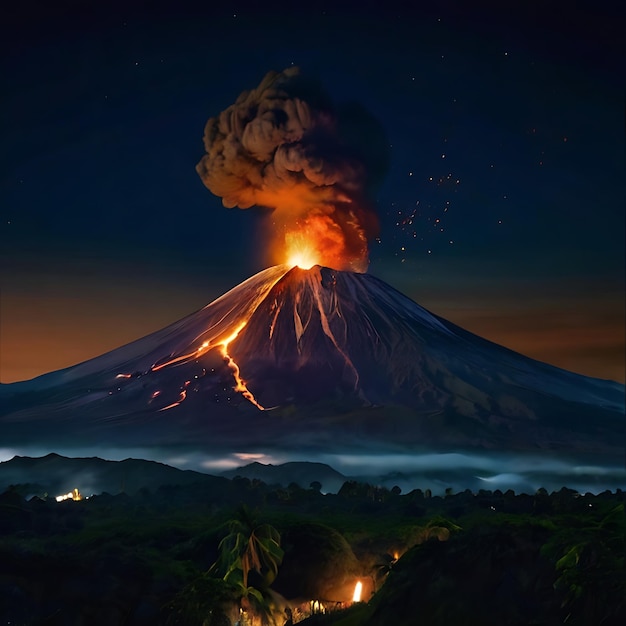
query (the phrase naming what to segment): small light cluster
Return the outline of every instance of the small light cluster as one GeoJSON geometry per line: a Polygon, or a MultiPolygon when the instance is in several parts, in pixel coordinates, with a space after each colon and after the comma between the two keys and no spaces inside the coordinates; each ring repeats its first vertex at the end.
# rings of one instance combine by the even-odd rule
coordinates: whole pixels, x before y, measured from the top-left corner
{"type": "Polygon", "coordinates": [[[61,502],[67,500],[79,501],[83,499],[83,498],[78,489],[79,488],[75,488],[70,492],[56,497],[55,499],[57,502],[61,502]]]}

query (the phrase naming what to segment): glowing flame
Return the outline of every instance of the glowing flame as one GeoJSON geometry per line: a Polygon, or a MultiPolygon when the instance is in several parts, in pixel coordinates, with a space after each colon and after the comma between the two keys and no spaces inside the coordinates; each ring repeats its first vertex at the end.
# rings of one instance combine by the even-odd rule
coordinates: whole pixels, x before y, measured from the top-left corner
{"type": "Polygon", "coordinates": [[[278,263],[286,263],[291,267],[297,266],[303,269],[309,269],[315,265],[321,265],[339,270],[349,269],[358,270],[363,268],[363,260],[367,255],[366,241],[364,239],[358,247],[360,252],[356,256],[350,248],[355,246],[346,240],[346,235],[338,224],[328,215],[321,213],[311,215],[284,226],[284,247],[279,253],[278,263]]]}
{"type": "Polygon", "coordinates": [[[360,602],[361,600],[362,588],[362,584],[361,580],[356,582],[355,587],[352,600],[354,601],[352,602],[360,602]]]}
{"type": "Polygon", "coordinates": [[[305,249],[297,250],[288,253],[287,265],[290,267],[298,267],[307,270],[318,264],[319,264],[315,254],[312,250],[305,249]]]}
{"type": "Polygon", "coordinates": [[[287,259],[286,263],[290,267],[296,266],[301,268],[307,270],[319,263],[319,255],[312,241],[307,240],[306,234],[302,232],[290,232],[285,237],[285,252],[287,259]]]}

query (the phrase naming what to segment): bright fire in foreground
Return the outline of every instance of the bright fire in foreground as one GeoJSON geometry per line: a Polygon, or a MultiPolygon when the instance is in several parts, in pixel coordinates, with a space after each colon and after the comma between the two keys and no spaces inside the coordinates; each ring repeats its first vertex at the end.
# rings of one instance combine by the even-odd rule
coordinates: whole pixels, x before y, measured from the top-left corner
{"type": "Polygon", "coordinates": [[[355,587],[352,600],[354,601],[352,602],[360,602],[361,600],[362,588],[362,584],[361,580],[356,582],[355,587]]]}

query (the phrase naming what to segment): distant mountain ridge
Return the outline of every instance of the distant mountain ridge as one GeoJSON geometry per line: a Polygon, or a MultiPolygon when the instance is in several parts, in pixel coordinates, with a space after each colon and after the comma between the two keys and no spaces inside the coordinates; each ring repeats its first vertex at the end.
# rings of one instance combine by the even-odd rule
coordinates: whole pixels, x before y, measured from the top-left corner
{"type": "Polygon", "coordinates": [[[197,484],[210,484],[216,487],[223,486],[235,477],[260,480],[269,485],[279,485],[286,487],[292,482],[307,490],[314,481],[321,482],[323,491],[337,492],[347,478],[326,464],[309,462],[292,462],[279,465],[264,465],[257,462],[222,472],[203,472],[184,470],[154,461],[135,459],[112,461],[94,457],[72,458],[53,453],[40,457],[27,457],[17,456],[0,464],[0,493],[11,485],[29,484],[36,488],[37,494],[45,491],[51,496],[63,494],[77,488],[85,495],[107,492],[111,494],[124,493],[134,495],[143,488],[153,490],[166,486],[187,486],[197,484]]]}
{"type": "Polygon", "coordinates": [[[53,453],[41,457],[23,457],[17,456],[10,460],[0,463],[0,489],[6,489],[9,485],[27,483],[40,486],[52,496],[66,493],[77,487],[84,495],[106,492],[113,494],[122,493],[133,495],[143,488],[154,489],[166,485],[187,485],[202,482],[222,483],[227,479],[190,470],[182,470],[154,461],[135,459],[127,459],[120,461],[105,460],[97,457],[72,458],[53,453]]]}

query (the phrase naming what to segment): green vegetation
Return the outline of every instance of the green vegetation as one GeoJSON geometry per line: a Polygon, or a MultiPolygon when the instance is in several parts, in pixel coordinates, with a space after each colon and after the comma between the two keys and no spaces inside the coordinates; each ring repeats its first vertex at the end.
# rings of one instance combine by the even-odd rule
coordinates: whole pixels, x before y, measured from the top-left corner
{"type": "Polygon", "coordinates": [[[242,505],[237,512],[237,516],[229,524],[229,532],[219,543],[219,556],[208,572],[208,576],[220,579],[226,584],[232,596],[233,591],[242,611],[255,613],[262,616],[264,621],[272,621],[273,603],[269,590],[270,586],[275,579],[284,554],[280,544],[280,535],[276,529],[268,524],[262,524],[257,521],[247,506],[242,505]]]}
{"type": "Polygon", "coordinates": [[[294,622],[314,625],[360,626],[466,624],[619,624],[626,618],[625,523],[623,492],[579,495],[567,488],[552,494],[541,491],[534,495],[481,491],[434,497],[417,490],[405,495],[351,481],[337,494],[322,495],[316,486],[281,488],[239,478],[213,489],[193,485],[141,491],[135,496],[105,494],[77,502],[34,498],[26,501],[17,486],[0,495],[0,617],[5,624],[146,624],[230,626],[245,612],[283,626],[292,607],[294,622]],[[355,580],[363,580],[366,591],[362,602],[349,606],[355,580]],[[327,613],[311,615],[316,599],[327,613]]]}

